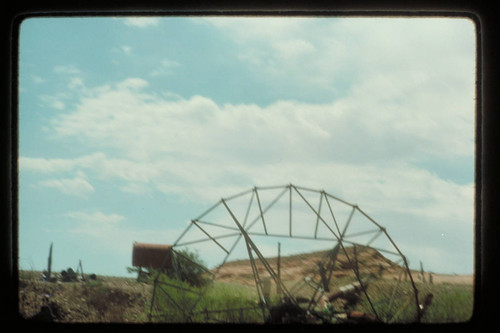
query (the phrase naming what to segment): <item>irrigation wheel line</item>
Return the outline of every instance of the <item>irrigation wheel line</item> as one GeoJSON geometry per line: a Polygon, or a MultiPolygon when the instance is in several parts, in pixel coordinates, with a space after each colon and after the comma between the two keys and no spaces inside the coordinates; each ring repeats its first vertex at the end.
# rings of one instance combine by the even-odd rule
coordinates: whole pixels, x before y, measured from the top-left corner
{"type": "MultiPolygon", "coordinates": [[[[322,190],[317,190],[290,184],[281,186],[255,187],[220,200],[196,218],[191,221],[172,246],[174,250],[183,246],[192,245],[206,242],[214,244],[225,253],[222,262],[212,274],[212,278],[200,294],[199,298],[190,305],[187,301],[183,290],[182,295],[187,321],[193,315],[195,307],[204,296],[211,285],[239,242],[243,239],[246,245],[259,298],[263,302],[260,278],[255,266],[255,262],[252,253],[254,253],[277,285],[280,285],[285,296],[295,302],[292,293],[285,287],[253,241],[251,236],[262,236],[323,241],[331,241],[336,245],[326,255],[325,263],[328,285],[336,267],[338,254],[343,253],[346,257],[366,297],[374,315],[378,318],[377,312],[364,286],[359,270],[353,268],[359,265],[356,255],[352,259],[346,250],[345,245],[350,245],[363,251],[383,235],[394,251],[381,248],[371,247],[377,251],[399,257],[403,264],[401,268],[409,276],[415,300],[416,317],[419,318],[420,311],[418,299],[418,291],[413,280],[406,259],[385,229],[356,205],[343,200],[322,190]],[[268,213],[276,204],[287,200],[288,214],[288,228],[282,233],[270,232],[269,228],[275,221],[269,218],[268,213]],[[312,235],[303,235],[296,232],[297,221],[293,210],[299,204],[315,218],[311,223],[314,227],[312,235]],[[246,199],[250,195],[242,221],[237,219],[229,205],[234,200],[246,199]],[[373,229],[356,230],[348,234],[352,227],[354,215],[362,217],[373,229]],[[233,224],[225,224],[209,218],[212,212],[217,212],[221,209],[232,218],[233,224]],[[333,203],[349,210],[348,216],[343,226],[339,225],[338,209],[333,207],[333,203]],[[270,202],[262,199],[263,192],[281,190],[270,202]],[[198,230],[203,236],[197,239],[184,240],[194,230],[198,230]],[[368,236],[373,233],[372,237],[365,243],[359,243],[351,239],[362,236],[368,236]],[[305,193],[319,197],[319,202],[315,206],[306,197],[305,193]],[[227,229],[227,233],[215,235],[211,233],[209,228],[227,229]],[[221,241],[232,237],[236,238],[232,245],[224,246],[221,241]],[[258,209],[252,220],[250,212],[256,204],[258,209]],[[322,235],[318,236],[318,232],[320,225],[323,229],[322,235]],[[254,230],[259,224],[264,232],[254,230]]],[[[322,290],[319,283],[315,289],[308,310],[316,305],[316,295],[322,290]]],[[[179,285],[182,286],[175,259],[174,266],[179,285]]],[[[156,293],[153,289],[153,304],[156,293]]],[[[154,289],[158,285],[155,278],[154,289]]],[[[392,305],[393,292],[390,303],[392,305]]]]}

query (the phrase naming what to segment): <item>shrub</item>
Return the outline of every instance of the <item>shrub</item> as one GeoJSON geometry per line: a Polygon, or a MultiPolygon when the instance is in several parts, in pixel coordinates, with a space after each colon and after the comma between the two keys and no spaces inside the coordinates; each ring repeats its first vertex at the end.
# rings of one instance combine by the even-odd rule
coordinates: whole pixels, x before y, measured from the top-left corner
{"type": "Polygon", "coordinates": [[[203,262],[199,257],[198,253],[192,252],[188,250],[182,250],[180,251],[174,251],[174,266],[176,262],[177,263],[176,267],[166,269],[166,275],[173,279],[176,279],[178,273],[180,281],[186,282],[192,286],[197,287],[205,285],[209,280],[206,275],[206,271],[208,271],[203,262]]]}

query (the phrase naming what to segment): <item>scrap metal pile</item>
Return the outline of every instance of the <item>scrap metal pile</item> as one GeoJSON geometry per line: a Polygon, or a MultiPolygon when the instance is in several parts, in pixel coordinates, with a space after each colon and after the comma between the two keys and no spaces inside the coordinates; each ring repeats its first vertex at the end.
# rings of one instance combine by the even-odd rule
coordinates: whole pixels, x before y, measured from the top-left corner
{"type": "Polygon", "coordinates": [[[69,267],[65,270],[63,270],[59,273],[54,273],[52,270],[52,261],[53,247],[53,243],[51,243],[49,251],[47,270],[45,270],[41,273],[43,274],[42,279],[48,282],[73,282],[91,280],[96,280],[96,274],[90,274],[86,276],[83,271],[83,268],[81,260],[79,260],[76,271],[69,267]]]}

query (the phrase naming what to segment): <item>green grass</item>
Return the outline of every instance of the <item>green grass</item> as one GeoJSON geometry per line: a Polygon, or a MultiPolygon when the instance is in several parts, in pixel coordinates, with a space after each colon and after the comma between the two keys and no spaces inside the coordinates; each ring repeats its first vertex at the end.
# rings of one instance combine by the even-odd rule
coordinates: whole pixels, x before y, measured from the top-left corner
{"type": "MultiPolygon", "coordinates": [[[[185,322],[187,317],[182,310],[183,304],[195,307],[189,319],[194,322],[263,323],[266,315],[258,307],[258,298],[254,287],[219,282],[210,285],[203,297],[191,292],[183,292],[170,286],[163,286],[164,291],[168,293],[170,298],[163,291],[157,294],[155,306],[162,315],[156,320],[170,322],[185,322]],[[240,310],[238,309],[254,307],[254,310],[240,310]],[[181,305],[176,307],[175,303],[181,305]]],[[[409,281],[401,281],[393,297],[392,295],[396,281],[384,280],[376,280],[371,282],[367,290],[372,304],[364,296],[359,303],[348,309],[373,314],[372,305],[381,319],[386,322],[405,323],[415,322],[417,313],[413,289],[409,281]]],[[[464,322],[470,319],[473,309],[473,285],[441,284],[437,285],[417,283],[420,304],[422,303],[426,295],[431,292],[434,296],[433,301],[420,322],[426,323],[451,323],[464,322]]],[[[184,285],[184,287],[200,294],[203,289],[184,285]]],[[[340,280],[335,282],[335,287],[347,284],[348,279],[340,280]]],[[[176,284],[174,280],[168,280],[164,277],[164,282],[176,284]]],[[[344,310],[337,307],[335,310],[344,310]]]]}
{"type": "Polygon", "coordinates": [[[155,299],[153,318],[154,321],[168,322],[184,322],[188,321],[197,322],[249,323],[262,322],[264,318],[261,310],[257,308],[258,304],[258,299],[255,292],[255,288],[250,288],[239,285],[224,283],[213,283],[208,285],[206,291],[204,287],[194,287],[182,282],[183,291],[175,287],[179,283],[165,276],[161,276],[158,283],[157,293],[155,299]],[[191,313],[186,313],[185,310],[193,308],[191,313]],[[199,296],[203,293],[202,297],[199,296]]]}
{"type": "MultiPolygon", "coordinates": [[[[473,308],[473,285],[447,284],[441,284],[437,285],[417,283],[419,303],[422,304],[426,295],[431,292],[434,296],[432,302],[421,319],[421,323],[454,323],[465,322],[469,320],[472,314],[473,308]]],[[[380,318],[387,322],[406,323],[410,323],[415,321],[417,316],[416,305],[416,301],[411,286],[409,282],[402,282],[396,291],[396,295],[391,304],[390,300],[393,288],[393,284],[387,281],[380,281],[372,284],[367,291],[376,311],[380,318]]],[[[373,314],[370,304],[369,304],[365,297],[354,309],[360,311],[373,314]]]]}
{"type": "Polygon", "coordinates": [[[465,322],[469,320],[473,311],[473,285],[458,285],[446,284],[434,285],[426,284],[419,286],[419,291],[422,299],[429,292],[433,293],[434,296],[432,304],[422,319],[422,322],[427,323],[452,323],[465,322]]]}

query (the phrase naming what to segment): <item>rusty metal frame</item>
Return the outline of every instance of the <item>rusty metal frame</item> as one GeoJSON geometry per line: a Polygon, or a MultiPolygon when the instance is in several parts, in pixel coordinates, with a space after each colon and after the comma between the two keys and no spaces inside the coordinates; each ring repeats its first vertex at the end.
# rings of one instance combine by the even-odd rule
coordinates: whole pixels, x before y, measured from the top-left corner
{"type": "MultiPolygon", "coordinates": [[[[357,266],[357,247],[363,249],[368,247],[379,237],[384,234],[396,252],[375,248],[376,250],[400,257],[403,263],[402,267],[409,277],[415,295],[416,309],[416,318],[420,318],[420,313],[418,293],[405,257],[384,228],[370,217],[355,204],[350,203],[328,193],[323,190],[316,190],[290,184],[282,186],[254,187],[250,189],[220,200],[196,218],[192,220],[172,246],[174,248],[204,242],[212,242],[225,252],[225,256],[221,264],[212,272],[207,270],[213,277],[200,293],[195,292],[199,296],[192,304],[188,304],[185,292],[194,292],[183,287],[178,271],[176,255],[183,255],[175,250],[172,257],[178,286],[172,286],[181,289],[183,304],[179,304],[169,297],[174,303],[182,311],[187,322],[191,321],[193,315],[200,313],[194,311],[198,302],[202,299],[221,268],[226,262],[236,246],[243,238],[251,265],[262,312],[264,319],[269,306],[263,296],[262,281],[256,267],[255,260],[259,260],[280,289],[283,296],[293,303],[298,306],[292,292],[297,285],[287,289],[279,277],[255,244],[250,236],[263,236],[336,242],[335,246],[327,252],[324,265],[328,283],[330,283],[337,259],[337,255],[342,251],[353,269],[356,278],[360,284],[364,294],[368,301],[375,317],[380,318],[365,288],[357,266]],[[293,220],[292,211],[293,193],[296,193],[316,216],[314,235],[310,237],[306,236],[293,235],[293,220]],[[265,215],[287,191],[289,195],[289,225],[287,234],[273,234],[268,232],[265,215]],[[368,230],[346,235],[353,216],[357,211],[377,227],[373,230],[368,230]],[[233,227],[202,219],[220,205],[224,206],[234,223],[233,227]],[[228,201],[251,194],[244,219],[241,223],[236,217],[227,203],[228,201]],[[334,200],[351,207],[349,215],[341,231],[330,200],[334,200]],[[283,189],[267,206],[263,207],[258,191],[283,189]],[[194,224],[207,237],[199,239],[180,242],[194,224]],[[227,234],[213,236],[201,226],[208,225],[234,231],[227,234]],[[306,190],[320,195],[319,203],[316,210],[303,194],[306,190]],[[375,235],[365,244],[360,244],[346,238],[362,235],[367,235],[371,233],[375,235]],[[331,237],[318,237],[318,229],[320,222],[328,229],[331,237]],[[332,227],[321,215],[321,211],[325,202],[331,217],[332,227]],[[227,248],[220,244],[218,239],[237,237],[232,246],[227,248]],[[258,215],[249,222],[249,212],[255,199],[258,207],[258,215]],[[354,246],[354,259],[347,253],[344,243],[354,246]],[[260,220],[265,233],[250,230],[260,220]]],[[[153,307],[157,288],[166,293],[158,278],[161,272],[155,278],[149,317],[152,318],[153,307]]],[[[316,302],[316,295],[324,293],[320,283],[314,282],[315,287],[313,295],[306,310],[311,310],[316,302]]],[[[219,313],[225,310],[204,311],[209,313],[219,313]]],[[[392,305],[395,290],[389,301],[392,305]]],[[[318,273],[313,274],[313,282],[318,273]]]]}

